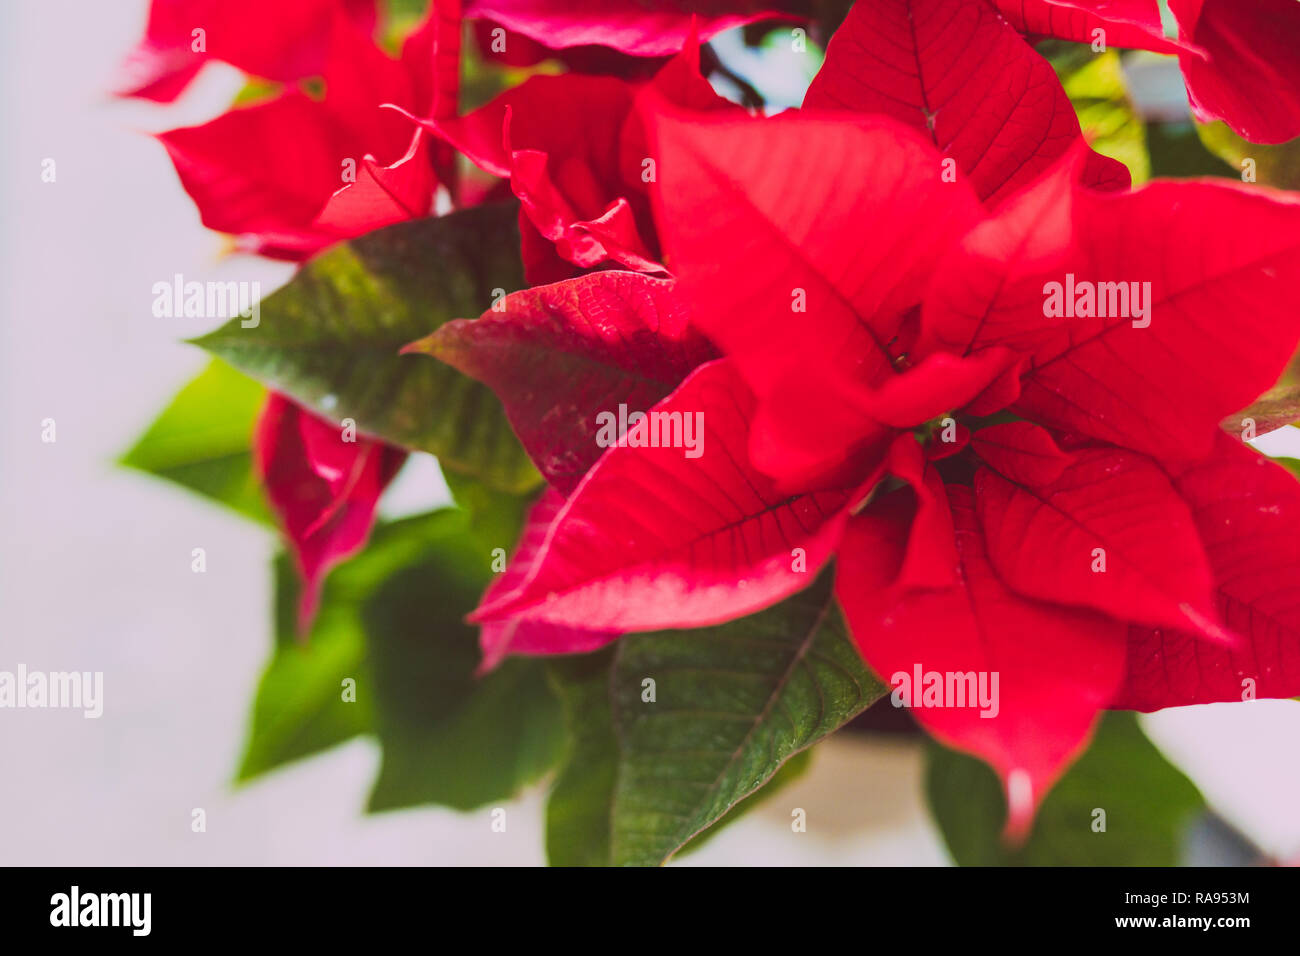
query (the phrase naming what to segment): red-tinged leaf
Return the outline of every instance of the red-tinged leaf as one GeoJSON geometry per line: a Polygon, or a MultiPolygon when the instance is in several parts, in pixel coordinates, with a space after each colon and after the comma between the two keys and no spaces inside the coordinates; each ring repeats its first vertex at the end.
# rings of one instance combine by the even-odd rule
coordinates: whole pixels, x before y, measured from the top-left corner
{"type": "Polygon", "coordinates": [[[513,594],[480,607],[472,619],[490,620],[514,617],[596,629],[639,630],[708,626],[757,611],[805,587],[835,549],[847,515],[848,491],[786,497],[747,463],[746,446],[754,400],[727,361],[715,361],[700,368],[651,412],[660,412],[660,421],[647,417],[629,431],[624,443],[607,451],[573,493],[551,527],[531,574],[513,594]],[[684,422],[678,447],[664,447],[664,415],[680,415],[684,422]],[[646,444],[658,437],[660,448],[646,444]]]}
{"type": "Polygon", "coordinates": [[[977,511],[985,534],[990,561],[1008,586],[1027,597],[1096,609],[1122,620],[1190,629],[1216,639],[1229,640],[1217,623],[1212,597],[1213,577],[1190,511],[1159,466],[1145,456],[1122,450],[1103,448],[1078,451],[1056,480],[1044,485],[1020,484],[986,466],[977,471],[975,485],[977,511]]]}
{"type": "Polygon", "coordinates": [[[209,59],[221,60],[255,76],[289,83],[323,72],[334,17],[342,13],[367,35],[375,28],[375,0],[281,0],[273,5],[261,0],[152,0],[145,36],[124,62],[117,95],[142,97],[160,102],[172,102],[209,59]]]}
{"type": "Polygon", "coordinates": [[[597,443],[601,412],[618,416],[621,404],[628,414],[646,411],[670,393],[695,367],[716,357],[712,348],[690,324],[673,282],[626,272],[605,271],[509,295],[477,320],[455,320],[404,350],[428,353],[491,387],[501,399],[514,430],[543,476],[567,496],[605,450],[597,443]]]}
{"type": "MultiPolygon", "coordinates": [[[[1052,67],[988,4],[966,0],[879,0],[855,4],[827,47],[825,62],[808,90],[803,107],[885,114],[929,136],[942,154],[953,159],[980,198],[993,205],[1025,187],[1076,144],[1083,142],[1078,119],[1052,67]]],[[[1132,180],[1124,165],[1090,151],[1083,174],[1085,183],[1099,188],[1126,189],[1132,180]]]]}
{"type": "Polygon", "coordinates": [[[1072,458],[1060,449],[1048,431],[1028,422],[1009,422],[979,429],[972,437],[971,443],[976,453],[995,471],[1013,483],[1035,486],[1050,485],[1058,479],[1072,458]]]}
{"type": "Polygon", "coordinates": [[[1227,417],[1220,424],[1223,430],[1244,440],[1248,440],[1300,421],[1300,385],[1282,385],[1265,392],[1258,400],[1242,411],[1227,417]]]}
{"type": "Polygon", "coordinates": [[[1215,577],[1217,608],[1227,627],[1244,638],[1239,646],[1226,647],[1209,643],[1184,630],[1132,628],[1129,636],[1128,677],[1113,707],[1149,711],[1171,706],[1262,698],[1300,697],[1300,488],[1292,474],[1227,435],[1219,435],[1212,455],[1173,474],[1174,485],[1189,505],[1215,577]]]}
{"type": "Polygon", "coordinates": [[[895,700],[903,703],[902,679],[912,680],[916,672],[940,674],[945,686],[968,674],[987,683],[990,707],[960,706],[957,699],[942,700],[950,706],[913,706],[912,713],[921,725],[946,744],[981,757],[997,770],[1007,790],[1010,833],[1024,833],[1036,807],[1067,765],[1084,747],[1100,709],[1111,699],[1122,677],[1125,625],[1093,612],[1032,601],[1006,588],[992,568],[968,487],[947,487],[960,565],[956,585],[940,591],[909,591],[897,584],[908,535],[908,509],[889,499],[881,499],[848,523],[837,561],[836,590],[852,634],[869,666],[895,687],[895,700]]]}
{"type": "Polygon", "coordinates": [[[322,582],[331,567],[361,549],[369,535],[380,494],[406,459],[405,451],[356,435],[356,441],[345,441],[342,429],[310,414],[276,393],[271,393],[259,419],[254,442],[254,459],[268,496],[278,516],[304,583],[299,606],[299,630],[305,634],[314,614],[322,582]]]}
{"type": "Polygon", "coordinates": [[[431,214],[436,185],[426,132],[417,128],[406,154],[390,166],[381,166],[373,156],[367,155],[358,166],[356,182],[346,185],[331,197],[313,223],[313,229],[325,233],[332,233],[341,238],[350,238],[395,222],[420,218],[431,214]]]}
{"type": "Polygon", "coordinates": [[[1164,53],[1178,53],[1180,44],[1164,37],[1157,0],[987,0],[1020,32],[1037,36],[1051,36],[1070,41],[1091,44],[1098,39],[1096,31],[1101,30],[1107,47],[1149,50],[1164,53]]]}
{"type": "Polygon", "coordinates": [[[1219,422],[1273,385],[1300,341],[1300,314],[1289,306],[1291,292],[1300,281],[1300,203],[1285,194],[1210,181],[1158,182],[1126,194],[1105,194],[1077,187],[1067,161],[973,232],[937,273],[924,309],[922,352],[938,347],[958,351],[1000,345],[1027,356],[1016,412],[1043,425],[1100,439],[1162,458],[1191,460],[1207,452],[1219,422]]]}
{"type": "MultiPolygon", "coordinates": [[[[537,655],[590,652],[617,638],[619,631],[597,631],[534,620],[506,619],[484,622],[481,627],[480,642],[483,657],[479,667],[479,674],[492,670],[509,654],[537,655]]],[[[564,496],[552,488],[546,488],[530,511],[516,550],[504,572],[487,588],[481,603],[490,604],[515,591],[526,579],[545,540],[547,532],[564,504],[564,496]]]]}
{"type": "Polygon", "coordinates": [[[664,0],[652,4],[633,0],[465,0],[466,17],[488,19],[555,49],[593,45],[605,46],[639,56],[661,56],[676,53],[690,37],[694,20],[702,40],[724,30],[773,17],[789,17],[781,11],[794,5],[778,0],[664,0]]]}
{"type": "Polygon", "coordinates": [[[1300,5],[1293,0],[1253,0],[1248,4],[1235,0],[1170,0],[1169,5],[1178,21],[1181,33],[1203,52],[1182,52],[1180,59],[1192,106],[1197,118],[1205,122],[1222,119],[1247,140],[1259,143],[1281,143],[1300,136],[1300,5]]]}
{"type": "Polygon", "coordinates": [[[936,260],[981,215],[978,201],[965,183],[943,183],[939,176],[942,157],[918,134],[882,116],[849,123],[831,116],[783,115],[768,119],[738,118],[728,114],[662,115],[656,117],[660,187],[656,192],[656,215],[671,271],[679,277],[695,318],[705,333],[729,356],[760,395],[792,369],[836,371],[872,386],[894,373],[890,344],[898,333],[907,307],[918,302],[936,260]]]}

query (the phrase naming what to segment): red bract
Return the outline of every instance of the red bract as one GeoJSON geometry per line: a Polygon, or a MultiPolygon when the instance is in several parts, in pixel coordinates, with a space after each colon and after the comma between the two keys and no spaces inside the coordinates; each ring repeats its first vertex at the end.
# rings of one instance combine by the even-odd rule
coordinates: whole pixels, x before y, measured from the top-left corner
{"type": "Polygon", "coordinates": [[[296,564],[303,579],[298,616],[299,630],[305,632],[314,616],[322,580],[330,568],[363,547],[373,524],[375,508],[380,494],[405,460],[406,452],[360,436],[347,440],[338,426],[314,416],[275,393],[269,399],[258,422],[254,450],[256,466],[292,546],[296,564]]]}
{"type": "Polygon", "coordinates": [[[1050,35],[1069,40],[1093,42],[1095,30],[1101,29],[1107,45],[1147,49],[1179,55],[1191,103],[1198,118],[1204,121],[1223,119],[1241,135],[1252,142],[1279,143],[1300,135],[1300,6],[1292,0],[1170,0],[1169,7],[1178,24],[1178,41],[1163,40],[1157,0],[993,0],[1010,22],[1026,32],[1050,35]]]}
{"type": "Polygon", "coordinates": [[[1295,583],[1300,577],[1300,487],[1292,475],[1227,435],[1218,435],[1214,453],[1200,461],[1171,469],[1171,481],[1189,506],[1216,579],[1215,599],[1223,622],[1244,639],[1230,646],[1210,646],[1184,631],[1133,627],[1129,634],[1127,680],[1113,706],[1147,711],[1175,705],[1296,696],[1300,681],[1300,602],[1296,602],[1295,583]]]}
{"type": "Polygon", "coordinates": [[[235,109],[202,126],[174,130],[160,135],[187,191],[196,202],[205,226],[240,236],[244,244],[263,254],[292,259],[304,258],[324,246],[381,225],[430,213],[435,184],[424,136],[414,135],[408,120],[382,105],[392,103],[420,112],[432,111],[435,102],[434,49],[440,23],[434,16],[406,41],[400,61],[391,59],[348,19],[335,15],[328,44],[324,98],[316,99],[294,88],[269,101],[235,109]]]}
{"type": "Polygon", "coordinates": [[[327,57],[334,18],[342,12],[367,34],[374,29],[376,17],[374,0],[280,0],[272,5],[262,0],[152,0],[145,35],[123,65],[123,76],[118,89],[119,95],[140,97],[168,103],[180,94],[208,60],[221,60],[259,78],[291,82],[321,73],[327,57]]]}
{"type": "Polygon", "coordinates": [[[945,589],[912,589],[900,584],[900,572],[908,547],[909,494],[897,492],[878,501],[851,522],[839,550],[836,592],[864,658],[883,676],[929,672],[998,676],[996,712],[986,718],[974,709],[917,706],[914,711],[926,728],[950,745],[976,753],[988,761],[1006,782],[1010,833],[1025,831],[1035,805],[1063,767],[1083,746],[1099,711],[1106,706],[1123,677],[1125,625],[1090,611],[1046,604],[1022,596],[1005,585],[986,551],[984,525],[977,519],[969,487],[947,484],[939,499],[950,512],[949,533],[955,542],[956,584],[945,589]]]}
{"type": "MultiPolygon", "coordinates": [[[[656,175],[641,119],[634,107],[640,97],[653,95],[690,109],[734,109],[734,105],[718,96],[700,74],[698,45],[689,38],[684,49],[646,83],[574,74],[533,77],[463,118],[422,121],[425,127],[454,146],[486,171],[510,180],[512,190],[521,202],[521,231],[548,239],[562,259],[581,270],[609,261],[639,271],[660,272],[659,251],[650,216],[648,193],[656,175]]],[[[556,277],[553,263],[526,243],[525,265],[530,281],[556,277]]]]}
{"type": "Polygon", "coordinates": [[[784,15],[783,8],[794,5],[775,0],[696,0],[662,0],[653,4],[634,0],[466,0],[465,16],[488,19],[527,36],[552,49],[599,44],[639,56],[660,56],[678,52],[691,34],[694,22],[704,40],[725,29],[784,15]]]}
{"type": "MultiPolygon", "coordinates": [[[[509,654],[535,654],[580,653],[596,649],[619,637],[618,631],[588,629],[546,622],[513,618],[485,623],[481,629],[480,643],[482,651],[480,673],[491,670],[509,654]]],[[[482,599],[487,604],[511,594],[528,580],[536,559],[546,541],[548,531],[564,502],[564,497],[552,488],[547,488],[531,508],[515,552],[505,571],[489,586],[482,599]]]]}
{"type": "MultiPolygon", "coordinates": [[[[996,711],[916,704],[917,720],[946,741],[988,759],[1007,782],[1011,829],[1021,829],[1106,705],[1152,706],[1240,697],[1243,676],[1260,696],[1300,693],[1300,624],[1277,591],[1300,558],[1292,525],[1300,513],[1294,481],[1219,434],[1216,423],[1269,387],[1300,340],[1300,319],[1282,303],[1300,275],[1300,205],[1266,191],[1216,183],[1157,183],[1135,192],[1103,193],[1086,186],[1086,151],[1079,145],[1028,189],[986,211],[966,178],[945,182],[943,156],[919,134],[886,119],[668,114],[655,120],[662,180],[655,208],[668,263],[688,314],[728,357],[703,365],[601,456],[572,491],[507,587],[493,589],[474,616],[492,626],[556,627],[571,637],[531,653],[573,649],[572,633],[704,626],[752,612],[797,591],[839,550],[835,590],[866,661],[885,678],[923,673],[995,675],[1001,682],[996,711]],[[1177,669],[1193,647],[1210,674],[1160,676],[1166,646],[1177,669]],[[698,415],[702,445],[671,431],[698,415]]],[[[549,367],[533,335],[519,386],[510,383],[506,352],[485,360],[528,445],[555,394],[533,381],[549,367]]],[[[551,428],[546,435],[578,442],[566,460],[592,455],[587,428],[551,428]]],[[[661,356],[665,344],[653,335],[631,349],[661,356]]]]}
{"type": "Polygon", "coordinates": [[[671,281],[625,272],[599,272],[570,281],[514,293],[475,321],[455,320],[405,350],[428,353],[492,387],[500,395],[514,430],[548,482],[566,496],[599,458],[597,413],[624,404],[634,411],[648,408],[669,394],[694,368],[717,355],[689,320],[671,281]]]}
{"type": "Polygon", "coordinates": [[[629,630],[705,626],[756,611],[808,584],[805,575],[792,571],[792,548],[804,549],[808,568],[820,567],[829,557],[848,517],[849,490],[788,496],[749,463],[746,447],[753,402],[733,368],[724,359],[701,367],[647,417],[630,428],[621,443],[606,452],[570,496],[552,524],[530,572],[516,590],[480,607],[474,619],[516,618],[590,629],[629,630]],[[678,436],[675,445],[664,438],[664,429],[678,436]]]}
{"type": "Polygon", "coordinates": [[[1157,0],[979,0],[994,6],[1016,29],[1026,34],[1055,37],[1076,42],[1091,44],[1100,39],[1109,47],[1143,49],[1175,54],[1179,49],[1178,44],[1165,38],[1157,0]]]}
{"type": "Polygon", "coordinates": [[[1231,0],[1170,0],[1170,9],[1177,17],[1182,35],[1205,55],[1190,51],[1180,56],[1193,109],[1200,120],[1222,119],[1251,142],[1280,143],[1300,135],[1300,5],[1291,0],[1253,0],[1249,5],[1231,0]]]}
{"type": "MultiPolygon", "coordinates": [[[[928,134],[941,152],[951,157],[982,199],[993,203],[1022,189],[1081,139],[1079,123],[1053,68],[988,4],[966,0],[883,0],[855,4],[827,47],[826,59],[803,101],[805,108],[829,108],[887,115],[928,134]]],[[[1090,153],[1084,179],[1097,187],[1124,188],[1131,182],[1127,168],[1112,159],[1090,153]]]]}

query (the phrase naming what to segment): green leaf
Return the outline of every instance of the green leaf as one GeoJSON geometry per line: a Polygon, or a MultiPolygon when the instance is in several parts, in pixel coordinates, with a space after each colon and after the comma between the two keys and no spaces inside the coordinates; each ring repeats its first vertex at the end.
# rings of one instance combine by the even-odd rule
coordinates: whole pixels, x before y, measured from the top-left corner
{"type": "Polygon", "coordinates": [[[598,862],[639,865],[659,865],[774,777],[786,761],[854,717],[888,690],[865,667],[848,637],[831,592],[829,572],[806,591],[758,614],[711,628],[624,636],[615,644],[607,675],[596,661],[554,667],[552,673],[570,720],[571,746],[548,807],[548,854],[557,863],[598,862]],[[655,701],[648,701],[645,680],[654,680],[655,701]],[[610,730],[602,736],[593,730],[607,722],[610,730]]]}
{"type": "Polygon", "coordinates": [[[1254,182],[1291,190],[1300,188],[1300,139],[1278,144],[1255,144],[1242,139],[1222,120],[1207,124],[1197,124],[1197,133],[1204,147],[1227,164],[1238,177],[1248,170],[1247,160],[1253,161],[1254,182]]]}
{"type": "Polygon", "coordinates": [[[369,674],[368,648],[361,615],[364,604],[389,576],[421,559],[442,540],[464,534],[467,521],[465,514],[449,509],[376,527],[366,550],[333,570],[324,582],[319,609],[308,636],[299,641],[296,628],[300,581],[289,557],[281,553],[274,562],[275,600],[275,649],[257,690],[246,748],[237,779],[242,782],[294,760],[317,753],[360,734],[373,732],[374,691],[369,674]],[[344,701],[342,683],[345,678],[356,681],[355,702],[344,701]]]}
{"type": "Polygon", "coordinates": [[[382,767],[369,801],[370,811],[388,810],[430,802],[466,810],[515,794],[521,787],[538,779],[556,763],[564,743],[559,705],[547,684],[542,662],[531,659],[510,659],[482,678],[474,676],[479,660],[477,628],[462,622],[485,586],[488,557],[475,545],[441,549],[389,579],[366,605],[365,616],[375,684],[376,726],[383,748],[382,767]]]}
{"type": "Polygon", "coordinates": [[[474,478],[444,469],[443,474],[449,490],[457,506],[468,513],[471,532],[490,550],[501,548],[507,557],[512,553],[517,542],[528,511],[537,496],[531,492],[520,495],[497,490],[474,478]]]}
{"type": "Polygon", "coordinates": [[[275,562],[277,616],[281,622],[277,629],[276,649],[260,681],[254,704],[249,733],[236,781],[244,782],[291,762],[325,750],[373,728],[371,695],[360,693],[354,703],[344,700],[344,680],[363,683],[366,667],[364,642],[355,622],[350,603],[339,596],[340,586],[349,581],[346,573],[338,576],[322,604],[308,642],[294,641],[292,617],[297,601],[296,573],[287,557],[281,554],[275,562]]]}
{"type": "Polygon", "coordinates": [[[1151,176],[1158,178],[1188,178],[1208,176],[1230,179],[1239,178],[1204,146],[1193,123],[1189,121],[1176,123],[1149,123],[1147,129],[1147,138],[1151,162],[1151,176]]]}
{"type": "Polygon", "coordinates": [[[1125,164],[1130,169],[1135,187],[1147,181],[1151,174],[1145,127],[1129,98],[1118,51],[1112,50],[1095,55],[1087,45],[1067,44],[1057,49],[1050,58],[1075,109],[1082,129],[1094,150],[1125,164]]]}
{"type": "Polygon", "coordinates": [[[1133,712],[1109,712],[1101,722],[1091,746],[1046,796],[1027,842],[1015,849],[1004,844],[1000,836],[1005,818],[1005,804],[997,777],[982,761],[929,743],[926,782],[931,809],[955,862],[961,865],[1165,866],[1178,864],[1182,833],[1205,804],[1197,789],[1146,739],[1133,712]],[[1099,811],[1104,811],[1105,832],[1094,831],[1099,811]]]}
{"type": "Polygon", "coordinates": [[[121,460],[121,464],[182,485],[256,520],[273,523],[252,464],[252,432],[267,392],[260,385],[221,362],[213,360],[201,374],[184,387],[121,460]]]}
{"type": "Polygon", "coordinates": [[[476,629],[463,623],[490,577],[490,548],[471,530],[471,516],[461,509],[446,509],[377,527],[366,550],[334,570],[324,584],[320,609],[308,639],[300,644],[294,635],[298,583],[286,557],[277,561],[276,650],[259,689],[246,754],[238,777],[242,780],[362,734],[377,734],[383,753],[380,773],[371,792],[371,811],[433,803],[464,810],[510,796],[553,766],[563,742],[559,708],[539,661],[514,660],[483,678],[473,676],[479,660],[476,629]],[[347,677],[355,681],[355,702],[345,701],[341,684],[347,677]]]}
{"type": "Polygon", "coordinates": [[[606,866],[612,862],[611,846],[613,795],[618,773],[619,750],[613,724],[609,690],[616,645],[595,653],[557,658],[549,663],[548,671],[554,690],[561,702],[568,739],[566,754],[549,796],[546,813],[546,845],[548,862],[556,866],[606,866]]]}
{"type": "Polygon", "coordinates": [[[353,418],[359,430],[403,447],[431,452],[447,467],[473,475],[500,489],[521,493],[541,481],[510,428],[497,397],[486,387],[428,356],[398,354],[404,345],[429,334],[451,319],[476,317],[491,305],[497,290],[508,293],[524,286],[518,249],[517,206],[479,206],[445,216],[399,223],[332,247],[306,263],[289,283],[261,303],[258,325],[245,329],[239,316],[195,342],[253,377],[336,420],[353,418]]]}
{"type": "Polygon", "coordinates": [[[707,844],[727,827],[807,773],[811,766],[813,749],[810,747],[791,756],[763,786],[733,806],[722,818],[694,837],[674,855],[678,858],[696,851],[707,844]]]}

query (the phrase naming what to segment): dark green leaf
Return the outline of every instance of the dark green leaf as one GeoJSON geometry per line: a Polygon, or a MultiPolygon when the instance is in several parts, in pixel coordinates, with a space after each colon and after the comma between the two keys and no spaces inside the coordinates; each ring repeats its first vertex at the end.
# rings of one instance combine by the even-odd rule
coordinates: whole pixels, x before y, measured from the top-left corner
{"type": "Polygon", "coordinates": [[[831,576],[826,574],[808,590],[761,613],[712,628],[625,636],[614,646],[613,662],[606,679],[596,670],[573,675],[560,668],[553,670],[577,737],[550,799],[548,849],[553,862],[590,862],[607,859],[615,864],[658,865],[772,779],[787,760],[842,725],[888,690],[866,669],[847,635],[831,594],[831,576]],[[606,710],[613,730],[602,737],[591,729],[604,723],[606,710]],[[647,680],[654,680],[655,701],[648,701],[647,680]]]}
{"type": "Polygon", "coordinates": [[[374,690],[361,614],[364,604],[389,576],[421,559],[441,541],[466,534],[467,515],[450,509],[377,527],[365,551],[336,568],[325,580],[320,605],[309,635],[300,641],[296,629],[300,582],[288,556],[282,554],[275,560],[275,650],[259,685],[247,744],[238,779],[246,780],[291,761],[324,750],[358,734],[373,732],[374,690]],[[349,678],[356,682],[355,702],[344,701],[342,681],[349,678]]]}
{"type": "Polygon", "coordinates": [[[1183,831],[1205,804],[1197,790],[1144,736],[1133,712],[1113,712],[1106,714],[1089,749],[1067,772],[1043,801],[1029,839],[1017,849],[1006,846],[1000,836],[1005,818],[1005,804],[996,775],[983,762],[932,743],[928,744],[927,790],[932,811],[955,861],[961,865],[1165,866],[1178,864],[1183,831]],[[1100,811],[1104,813],[1105,832],[1097,830],[1100,811]]]}
{"type": "Polygon", "coordinates": [[[1210,176],[1225,178],[1238,178],[1202,144],[1194,124],[1189,121],[1177,123],[1149,123],[1147,127],[1147,141],[1151,164],[1151,176],[1157,178],[1188,178],[1210,176]]]}
{"type": "Polygon", "coordinates": [[[811,766],[813,751],[811,747],[792,755],[763,786],[733,806],[722,818],[694,837],[674,855],[678,858],[696,851],[707,844],[727,827],[807,773],[811,766]]]}
{"type": "Polygon", "coordinates": [[[523,286],[515,205],[476,207],[445,216],[399,223],[330,248],[304,265],[289,283],[262,302],[257,327],[244,328],[239,317],[195,342],[261,381],[336,420],[353,418],[359,430],[404,447],[431,452],[447,467],[477,476],[498,488],[523,492],[540,480],[515,437],[495,396],[483,385],[426,356],[398,354],[403,345],[427,335],[452,318],[475,318],[490,306],[498,289],[507,294],[523,286]]]}
{"type": "Polygon", "coordinates": [[[610,673],[616,648],[612,647],[592,654],[557,658],[550,662],[549,673],[562,706],[568,737],[567,752],[548,799],[546,826],[547,859],[554,866],[602,866],[611,864],[612,801],[620,757],[609,704],[610,673]]]}
{"type": "Polygon", "coordinates": [[[488,555],[473,540],[432,551],[424,561],[404,569],[385,582],[366,605],[365,618],[375,684],[376,726],[383,749],[382,767],[369,801],[370,810],[388,810],[430,802],[467,810],[511,795],[549,770],[561,755],[563,732],[559,706],[546,681],[542,662],[525,659],[508,660],[485,677],[474,676],[479,660],[477,628],[464,623],[463,616],[474,607],[488,577],[488,555]]]}
{"type": "Polygon", "coordinates": [[[251,447],[255,421],[267,394],[263,387],[220,361],[212,361],[201,374],[184,387],[121,460],[121,464],[178,483],[252,518],[270,523],[271,519],[253,469],[251,447]]]}
{"type": "Polygon", "coordinates": [[[474,478],[444,469],[443,474],[456,505],[468,514],[471,532],[489,549],[501,548],[506,556],[512,553],[521,531],[528,510],[536,497],[532,492],[520,495],[497,490],[474,478]]]}

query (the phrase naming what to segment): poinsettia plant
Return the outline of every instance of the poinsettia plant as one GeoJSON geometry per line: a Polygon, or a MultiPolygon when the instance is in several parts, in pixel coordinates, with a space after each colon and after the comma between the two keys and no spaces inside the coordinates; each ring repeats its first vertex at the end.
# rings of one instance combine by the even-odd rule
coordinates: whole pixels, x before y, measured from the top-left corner
{"type": "Polygon", "coordinates": [[[1124,712],[1300,694],[1300,484],[1246,442],[1300,418],[1288,368],[1300,342],[1300,209],[1284,144],[1300,135],[1300,3],[1290,0],[857,0],[464,0],[375,4],[369,0],[154,0],[145,37],[128,59],[121,94],[172,102],[211,58],[248,73],[249,93],[214,121],[158,135],[204,222],[245,252],[301,263],[291,282],[196,342],[216,357],[129,453],[126,462],[181,482],[280,528],[275,651],[258,694],[242,779],[363,733],[377,735],[384,751],[371,809],[437,803],[466,810],[490,805],[548,778],[547,851],[553,863],[662,863],[797,775],[811,747],[872,707],[902,707],[931,739],[930,802],[959,862],[1174,862],[1177,830],[1202,801],[1124,712]],[[412,455],[435,455],[455,502],[430,514],[377,522],[379,500],[412,455]],[[1193,116],[1149,126],[1124,87],[1128,57],[1171,67],[1193,116]],[[1086,841],[1107,805],[1124,839],[1086,841]]]}

